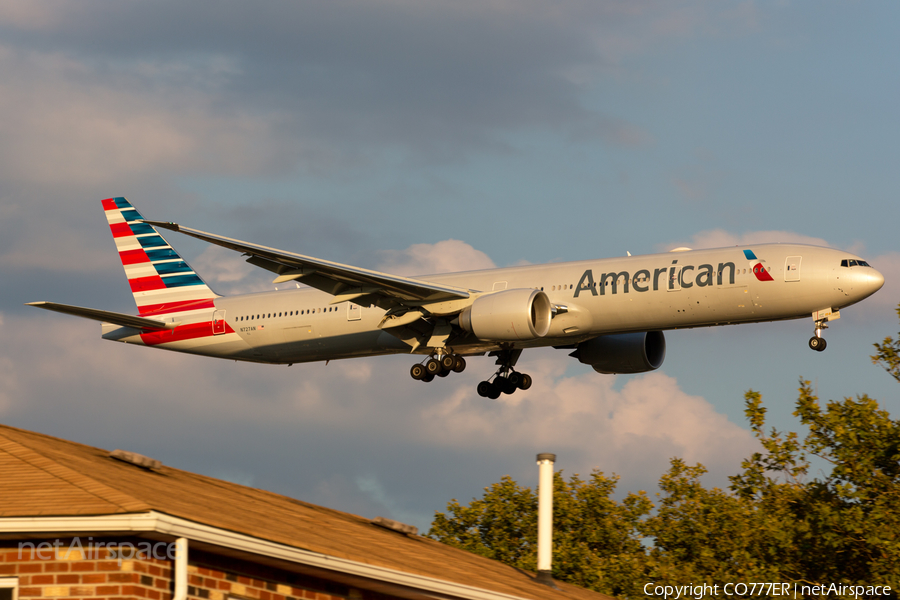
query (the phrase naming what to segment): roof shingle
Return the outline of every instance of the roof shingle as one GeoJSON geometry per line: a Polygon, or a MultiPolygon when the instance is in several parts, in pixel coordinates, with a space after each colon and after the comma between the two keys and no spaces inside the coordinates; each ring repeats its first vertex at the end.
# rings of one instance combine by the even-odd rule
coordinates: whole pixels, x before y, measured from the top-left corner
{"type": "Polygon", "coordinates": [[[0,424],[0,471],[4,485],[0,486],[0,517],[28,517],[106,515],[155,511],[213,527],[317,553],[536,600],[569,598],[597,600],[606,596],[559,582],[557,591],[536,582],[531,574],[423,537],[403,535],[372,524],[366,518],[314,505],[273,493],[164,466],[150,471],[109,457],[108,451],[0,424]]]}

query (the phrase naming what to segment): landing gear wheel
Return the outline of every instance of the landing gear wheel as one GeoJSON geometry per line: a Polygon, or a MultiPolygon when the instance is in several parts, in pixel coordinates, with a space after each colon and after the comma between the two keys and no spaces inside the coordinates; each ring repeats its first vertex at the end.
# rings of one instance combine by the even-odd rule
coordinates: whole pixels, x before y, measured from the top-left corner
{"type": "Polygon", "coordinates": [[[422,379],[422,381],[427,383],[433,381],[433,380],[435,376],[432,374],[426,373],[426,374],[422,379]]]}
{"type": "Polygon", "coordinates": [[[440,370],[436,375],[438,377],[445,377],[449,375],[451,371],[444,370],[440,370]]]}
{"type": "Polygon", "coordinates": [[[490,382],[486,381],[481,381],[477,386],[477,393],[482,397],[489,397],[493,390],[494,386],[490,382]]]}
{"type": "Polygon", "coordinates": [[[426,371],[424,366],[420,364],[415,364],[410,368],[410,373],[411,377],[415,380],[423,380],[426,374],[426,371]]]}
{"type": "Polygon", "coordinates": [[[812,336],[809,341],[809,345],[810,349],[820,352],[825,350],[827,344],[825,339],[817,336],[812,336]]]}
{"type": "Polygon", "coordinates": [[[445,354],[440,358],[440,362],[442,370],[449,373],[454,367],[456,363],[456,357],[451,354],[445,354]]]}
{"type": "Polygon", "coordinates": [[[460,373],[464,371],[466,367],[466,362],[464,358],[460,356],[455,356],[455,363],[452,369],[455,373],[460,373]]]}
{"type": "Polygon", "coordinates": [[[487,397],[493,400],[495,400],[499,398],[501,394],[501,390],[494,385],[492,385],[491,389],[487,397]]]}
{"type": "Polygon", "coordinates": [[[495,387],[503,393],[508,395],[513,393],[518,387],[513,383],[506,377],[502,376],[498,376],[493,382],[495,387]]]}
{"type": "Polygon", "coordinates": [[[432,375],[432,376],[436,375],[442,371],[441,363],[433,358],[428,360],[425,364],[425,368],[428,374],[432,375]]]}
{"type": "Polygon", "coordinates": [[[518,388],[524,391],[530,388],[533,382],[532,376],[525,374],[519,374],[519,380],[517,384],[518,388]]]}

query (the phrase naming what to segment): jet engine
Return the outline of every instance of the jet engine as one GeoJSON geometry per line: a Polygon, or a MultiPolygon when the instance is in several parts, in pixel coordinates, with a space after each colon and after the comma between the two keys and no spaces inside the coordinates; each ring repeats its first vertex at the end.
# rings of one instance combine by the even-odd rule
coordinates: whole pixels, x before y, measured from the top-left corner
{"type": "Polygon", "coordinates": [[[659,331],[605,335],[580,343],[570,356],[576,357],[581,363],[590,365],[597,373],[612,374],[624,374],[639,373],[654,370],[661,366],[665,357],[666,347],[664,335],[659,331]]]}
{"type": "Polygon", "coordinates": [[[550,300],[544,292],[532,289],[512,289],[492,293],[477,298],[472,305],[463,310],[459,316],[459,324],[461,328],[473,334],[481,340],[492,341],[522,341],[544,337],[549,330],[552,316],[550,300]]]}

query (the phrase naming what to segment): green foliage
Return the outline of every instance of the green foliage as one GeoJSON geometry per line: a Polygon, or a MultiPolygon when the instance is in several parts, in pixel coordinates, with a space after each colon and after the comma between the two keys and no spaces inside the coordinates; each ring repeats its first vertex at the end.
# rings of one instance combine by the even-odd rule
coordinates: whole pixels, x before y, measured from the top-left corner
{"type": "Polygon", "coordinates": [[[474,499],[467,507],[453,500],[447,506],[449,518],[442,513],[436,513],[428,535],[446,543],[516,567],[534,571],[536,567],[537,498],[530,488],[519,487],[508,475],[486,489],[483,499],[474,499]]]}
{"type": "MultiPolygon", "coordinates": [[[[878,352],[871,357],[873,363],[881,366],[896,379],[900,382],[900,335],[899,333],[897,341],[890,337],[886,337],[882,344],[875,343],[874,346],[878,352]]],[[[900,315],[900,306],[897,311],[899,317],[900,315]]]]}
{"type": "MultiPolygon", "coordinates": [[[[794,414],[808,432],[802,441],[796,433],[765,429],[766,410],[759,393],[751,390],[745,394],[745,415],[762,448],[741,463],[741,472],[731,477],[729,489],[706,488],[700,480],[707,469],[675,459],[660,480],[656,504],[643,492],[629,494],[622,502],[613,498],[618,478],[595,470],[585,481],[575,474],[567,482],[559,471],[554,476],[553,576],[557,579],[623,598],[643,597],[644,583],[679,585],[692,583],[722,584],[741,581],[797,582],[803,584],[890,585],[894,599],[900,586],[900,424],[866,395],[827,402],[823,409],[807,381],[801,381],[794,414]],[[827,466],[811,479],[811,461],[827,466]]],[[[446,514],[438,512],[428,535],[438,540],[532,572],[536,567],[537,497],[530,488],[520,487],[508,475],[466,506],[452,500],[446,514]]],[[[900,381],[900,343],[887,338],[873,358],[900,381]]]]}
{"type": "MultiPolygon", "coordinates": [[[[567,482],[560,471],[554,474],[554,529],[553,574],[557,579],[613,594],[631,593],[643,572],[641,534],[638,526],[641,519],[649,514],[653,504],[643,492],[629,495],[621,504],[610,498],[618,481],[596,470],[586,482],[576,474],[567,482]]],[[[486,489],[484,496],[465,506],[454,500],[447,505],[447,514],[437,512],[428,535],[443,542],[525,570],[536,571],[537,531],[537,495],[531,489],[518,486],[508,475],[486,489]]]]}
{"type": "MultiPolygon", "coordinates": [[[[731,477],[730,490],[707,489],[700,480],[706,469],[675,458],[659,482],[658,502],[654,504],[644,492],[629,494],[621,503],[613,498],[618,478],[595,470],[587,481],[574,474],[567,482],[559,471],[554,476],[554,526],[553,575],[557,579],[623,598],[641,597],[644,583],[681,584],[695,582],[718,584],[740,581],[760,581],[886,585],[900,589],[900,425],[867,396],[828,402],[823,410],[806,381],[802,381],[794,413],[810,431],[802,443],[796,433],[765,432],[765,410],[759,393],[750,390],[745,397],[745,413],[763,449],[742,462],[742,472],[731,477]],[[812,456],[831,465],[829,474],[807,481],[812,456]]],[[[537,496],[530,488],[520,487],[508,475],[465,507],[455,500],[448,504],[448,515],[438,512],[428,534],[435,539],[532,572],[536,567],[537,496]]]]}

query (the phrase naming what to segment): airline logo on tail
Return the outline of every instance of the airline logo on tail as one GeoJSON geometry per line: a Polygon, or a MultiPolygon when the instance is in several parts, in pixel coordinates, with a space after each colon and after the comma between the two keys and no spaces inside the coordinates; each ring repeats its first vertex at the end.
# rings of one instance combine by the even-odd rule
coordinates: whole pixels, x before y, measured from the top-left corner
{"type": "Polygon", "coordinates": [[[750,263],[751,271],[759,281],[775,281],[764,265],[765,261],[757,258],[753,251],[749,249],[745,249],[743,252],[745,256],[750,263]]]}
{"type": "Polygon", "coordinates": [[[152,226],[141,222],[143,217],[124,197],[103,200],[102,204],[139,312],[141,316],[157,315],[194,310],[214,308],[213,298],[218,297],[152,226]]]}

